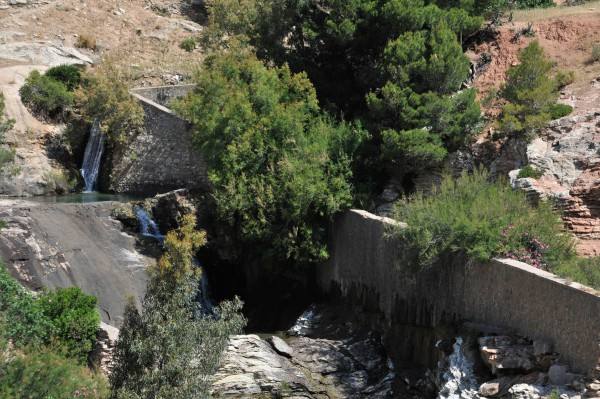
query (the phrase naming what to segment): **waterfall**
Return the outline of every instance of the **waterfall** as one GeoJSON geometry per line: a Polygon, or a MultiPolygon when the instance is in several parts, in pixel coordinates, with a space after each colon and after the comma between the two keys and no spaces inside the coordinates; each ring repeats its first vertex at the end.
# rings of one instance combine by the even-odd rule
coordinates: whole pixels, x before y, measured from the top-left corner
{"type": "Polygon", "coordinates": [[[161,242],[164,240],[164,236],[160,232],[158,226],[145,209],[140,206],[135,206],[134,209],[138,222],[139,222],[140,232],[143,236],[155,238],[161,242]]]}
{"type": "Polygon", "coordinates": [[[85,183],[85,192],[90,192],[94,191],[99,171],[102,155],[104,150],[104,146],[106,135],[101,132],[99,120],[95,120],[92,126],[87,144],[85,150],[83,164],[80,171],[85,183]]]}
{"type": "Polygon", "coordinates": [[[448,368],[443,374],[443,385],[438,395],[438,399],[472,399],[481,398],[478,394],[478,385],[473,370],[473,364],[465,355],[463,349],[463,341],[462,337],[457,337],[453,348],[453,352],[448,359],[448,368]]]}
{"type": "Polygon", "coordinates": [[[199,261],[195,258],[193,258],[193,264],[201,270],[201,278],[200,285],[197,297],[197,301],[200,306],[200,313],[204,315],[214,315],[214,304],[210,298],[209,293],[209,284],[207,274],[203,267],[201,266],[199,261]]]}

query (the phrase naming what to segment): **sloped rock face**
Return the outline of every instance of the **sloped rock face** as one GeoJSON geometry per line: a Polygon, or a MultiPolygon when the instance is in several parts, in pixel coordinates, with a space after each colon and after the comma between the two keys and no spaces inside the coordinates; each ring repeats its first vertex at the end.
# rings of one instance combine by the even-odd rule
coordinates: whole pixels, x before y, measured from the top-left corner
{"type": "Polygon", "coordinates": [[[594,111],[572,116],[570,116],[551,122],[542,134],[528,145],[522,142],[513,142],[507,146],[502,155],[494,164],[501,175],[508,169],[513,169],[509,174],[514,187],[524,190],[532,200],[547,199],[554,200],[563,211],[563,217],[567,226],[579,239],[577,249],[580,254],[592,256],[600,254],[600,111],[594,111]],[[544,174],[540,179],[527,178],[518,179],[518,170],[526,164],[531,165],[544,174]]]}
{"type": "Polygon", "coordinates": [[[155,260],[142,255],[136,250],[136,237],[123,233],[121,224],[110,216],[115,203],[67,204],[46,204],[23,201],[5,201],[0,201],[0,219],[6,223],[6,227],[0,230],[0,256],[11,274],[27,287],[34,290],[44,288],[57,288],[77,286],[87,293],[97,297],[101,315],[104,322],[114,326],[120,325],[127,298],[131,296],[139,302],[145,291],[146,283],[146,266],[155,260]]]}

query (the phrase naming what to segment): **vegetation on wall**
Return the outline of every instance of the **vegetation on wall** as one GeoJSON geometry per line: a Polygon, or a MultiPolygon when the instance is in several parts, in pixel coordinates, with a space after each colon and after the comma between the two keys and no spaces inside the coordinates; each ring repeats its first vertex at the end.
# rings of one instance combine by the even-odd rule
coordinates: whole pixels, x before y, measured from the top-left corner
{"type": "Polygon", "coordinates": [[[461,252],[476,260],[485,261],[497,256],[512,258],[542,269],[600,288],[600,260],[584,260],[576,256],[572,237],[565,229],[560,217],[546,201],[534,206],[530,205],[523,192],[514,190],[504,181],[492,181],[486,171],[478,170],[471,174],[464,174],[457,179],[447,176],[431,196],[416,195],[397,204],[394,217],[408,224],[407,228],[396,228],[394,233],[406,241],[410,252],[414,255],[414,266],[426,268],[446,253],[461,252]]]}
{"type": "Polygon", "coordinates": [[[223,303],[212,313],[210,309],[202,309],[196,301],[197,291],[200,284],[201,270],[194,265],[192,257],[196,250],[205,243],[205,233],[195,230],[196,222],[194,215],[187,215],[181,220],[180,228],[168,233],[164,241],[165,253],[156,266],[150,270],[150,278],[140,313],[132,302],[125,309],[124,321],[115,350],[114,365],[110,378],[112,390],[111,397],[116,399],[175,398],[187,399],[208,397],[211,377],[215,372],[230,334],[238,334],[246,323],[240,312],[242,303],[238,300],[223,303]]]}
{"type": "Polygon", "coordinates": [[[197,89],[174,105],[176,110],[194,125],[194,140],[208,162],[210,178],[219,221],[231,229],[228,236],[235,241],[230,251],[243,256],[270,262],[280,261],[315,262],[326,258],[326,227],[333,214],[351,204],[352,190],[350,183],[352,157],[366,134],[359,126],[334,121],[320,110],[314,89],[305,74],[294,74],[286,66],[269,68],[245,50],[210,56],[196,78],[197,89]]]}
{"type": "Polygon", "coordinates": [[[99,120],[102,131],[107,134],[112,141],[121,143],[125,142],[128,135],[135,134],[143,125],[144,112],[141,106],[137,100],[130,95],[126,78],[114,64],[108,60],[99,67],[89,72],[84,76],[81,86],[75,93],[77,111],[90,127],[95,120],[99,120]]]}
{"type": "Polygon", "coordinates": [[[507,80],[501,91],[501,96],[507,103],[503,108],[501,117],[499,121],[499,132],[505,136],[522,137],[529,140],[551,120],[568,115],[573,110],[570,106],[557,103],[560,88],[573,80],[569,74],[558,72],[552,77],[553,63],[547,59],[542,48],[536,40],[519,52],[519,64],[510,68],[507,73],[507,80]]]}

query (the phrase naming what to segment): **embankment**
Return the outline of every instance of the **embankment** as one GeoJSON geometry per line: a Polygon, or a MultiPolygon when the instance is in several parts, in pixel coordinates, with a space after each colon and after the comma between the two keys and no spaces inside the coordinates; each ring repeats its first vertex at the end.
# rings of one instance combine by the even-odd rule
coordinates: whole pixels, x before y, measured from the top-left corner
{"type": "Polygon", "coordinates": [[[596,366],[600,357],[600,293],[575,283],[568,282],[553,275],[520,262],[497,259],[487,263],[470,262],[459,256],[447,257],[425,271],[414,272],[406,260],[401,242],[387,233],[392,224],[399,223],[389,219],[376,216],[364,211],[353,210],[338,216],[333,226],[331,258],[319,271],[319,283],[325,292],[341,296],[357,305],[382,314],[384,338],[389,351],[399,361],[411,361],[433,367],[437,358],[434,348],[436,340],[442,337],[444,326],[466,321],[508,328],[519,334],[535,339],[543,339],[552,343],[554,348],[573,369],[580,372],[587,372],[596,366]]]}
{"type": "Polygon", "coordinates": [[[204,190],[208,189],[208,181],[205,161],[199,152],[194,148],[191,127],[188,123],[179,117],[168,107],[171,100],[184,95],[192,89],[192,85],[183,85],[134,89],[131,93],[140,102],[145,114],[143,131],[124,147],[118,149],[111,154],[108,161],[109,174],[105,173],[101,180],[101,185],[104,190],[120,193],[131,193],[152,194],[161,193],[182,188],[204,190]]]}

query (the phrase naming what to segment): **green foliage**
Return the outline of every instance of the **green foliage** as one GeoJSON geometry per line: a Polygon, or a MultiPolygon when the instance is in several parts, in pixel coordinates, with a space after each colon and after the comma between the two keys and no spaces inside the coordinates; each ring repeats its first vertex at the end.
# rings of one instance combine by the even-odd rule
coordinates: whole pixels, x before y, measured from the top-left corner
{"type": "Polygon", "coordinates": [[[517,0],[515,3],[516,8],[522,9],[531,8],[543,8],[554,7],[555,5],[554,1],[552,0],[517,0]]]}
{"type": "Polygon", "coordinates": [[[543,51],[538,42],[535,41],[519,52],[519,64],[510,68],[507,73],[507,81],[502,90],[502,97],[509,103],[504,106],[499,125],[500,132],[505,135],[514,136],[521,136],[529,140],[555,116],[563,116],[568,109],[567,107],[555,104],[558,97],[558,90],[561,85],[567,83],[569,79],[567,75],[561,74],[554,78],[550,75],[554,64],[546,58],[543,51]]]}
{"type": "Polygon", "coordinates": [[[179,47],[182,49],[188,52],[192,52],[196,47],[196,39],[193,37],[189,37],[181,41],[179,47]]]}
{"type": "Polygon", "coordinates": [[[115,142],[124,143],[129,135],[136,133],[143,126],[144,116],[143,110],[137,100],[130,95],[129,88],[123,75],[114,65],[107,61],[102,67],[84,77],[81,88],[75,92],[76,96],[77,107],[83,118],[90,126],[95,120],[99,120],[102,131],[110,136],[108,137],[115,142]]]}
{"type": "Polygon", "coordinates": [[[559,263],[552,271],[560,276],[594,288],[600,291],[600,257],[587,258],[579,257],[573,257],[567,261],[559,263]]]}
{"type": "Polygon", "coordinates": [[[64,112],[72,106],[74,101],[74,97],[65,84],[50,77],[45,75],[41,75],[38,70],[33,70],[27,78],[25,83],[19,91],[23,103],[27,106],[35,113],[45,117],[54,118],[62,118],[64,112]]]}
{"type": "Polygon", "coordinates": [[[563,262],[573,258],[574,254],[572,238],[565,232],[560,218],[546,202],[536,207],[529,205],[524,194],[514,190],[504,182],[492,182],[487,172],[479,170],[470,175],[464,174],[455,181],[450,177],[444,177],[441,185],[431,197],[419,194],[412,198],[399,202],[395,212],[395,218],[408,224],[407,228],[399,228],[396,233],[405,240],[416,257],[416,266],[427,266],[446,253],[460,251],[477,260],[488,260],[495,256],[504,256],[514,258],[542,268],[553,270],[563,262]]]}
{"type": "MultiPolygon", "coordinates": [[[[5,145],[5,137],[6,133],[12,129],[15,121],[11,119],[6,119],[4,114],[5,108],[5,103],[4,94],[0,91],[0,145],[5,145]]],[[[4,171],[7,166],[13,162],[15,153],[14,151],[0,146],[0,172],[4,171]]]]}
{"type": "Polygon", "coordinates": [[[140,314],[131,301],[126,308],[123,324],[115,351],[113,368],[110,379],[112,390],[112,398],[126,399],[137,399],[154,398],[159,399],[176,398],[187,399],[207,397],[211,381],[230,334],[239,333],[246,323],[240,312],[242,305],[238,299],[220,304],[214,317],[205,309],[197,309],[196,296],[202,271],[193,265],[192,256],[205,241],[205,234],[195,230],[195,217],[187,214],[181,221],[179,229],[169,232],[165,239],[165,253],[156,267],[152,270],[140,314]]]}
{"type": "Polygon", "coordinates": [[[516,177],[521,178],[530,178],[539,179],[543,174],[544,173],[540,171],[530,165],[526,165],[526,166],[519,170],[518,176],[516,177]]]}
{"type": "Polygon", "coordinates": [[[365,134],[359,127],[333,121],[320,111],[313,87],[304,74],[293,74],[287,67],[267,68],[256,58],[241,51],[235,51],[208,58],[204,68],[196,77],[197,89],[174,107],[194,125],[194,141],[207,159],[217,213],[222,224],[232,229],[231,236],[239,238],[232,247],[243,257],[243,248],[250,248],[253,254],[268,255],[282,261],[289,260],[304,262],[320,261],[326,258],[326,226],[333,214],[350,205],[352,198],[350,182],[352,157],[365,134]]]}
{"type": "Polygon", "coordinates": [[[42,314],[51,321],[53,337],[59,341],[68,356],[77,359],[84,363],[93,347],[100,322],[100,317],[96,308],[97,301],[94,296],[86,295],[79,288],[73,287],[45,293],[39,297],[38,301],[42,314]]]}
{"type": "Polygon", "coordinates": [[[79,288],[60,289],[52,292],[44,292],[37,298],[26,292],[24,288],[8,274],[3,265],[0,265],[0,314],[5,321],[5,327],[0,336],[10,340],[18,347],[49,345],[56,346],[67,355],[75,358],[83,363],[92,347],[100,321],[96,306],[96,299],[81,292],[79,288]]]}
{"type": "Polygon", "coordinates": [[[561,118],[568,115],[573,111],[573,107],[569,105],[565,104],[557,103],[558,104],[553,104],[549,109],[550,116],[552,120],[561,118]]]}
{"type": "Polygon", "coordinates": [[[9,275],[4,266],[0,263],[0,313],[5,321],[4,329],[0,335],[2,337],[11,340],[16,346],[37,345],[44,343],[49,342],[52,334],[52,326],[51,321],[46,318],[34,297],[25,291],[21,285],[9,275]]]}
{"type": "Polygon", "coordinates": [[[0,353],[0,398],[27,399],[48,399],[79,398],[100,399],[107,398],[108,394],[107,384],[104,376],[92,374],[87,368],[46,349],[31,349],[21,353],[14,354],[4,359],[5,354],[0,353]]]}
{"type": "Polygon", "coordinates": [[[81,71],[81,67],[74,65],[59,65],[51,68],[46,71],[45,76],[47,77],[63,83],[69,91],[73,91],[81,82],[82,76],[81,71]]]}
{"type": "Polygon", "coordinates": [[[412,173],[414,167],[425,168],[436,166],[442,154],[465,144],[480,125],[480,112],[473,92],[452,96],[469,77],[469,62],[463,53],[461,40],[480,28],[486,10],[502,7],[491,1],[357,0],[328,0],[316,2],[297,0],[246,0],[242,2],[229,0],[212,0],[207,3],[209,23],[204,39],[215,47],[229,47],[235,40],[252,45],[260,59],[279,65],[288,64],[293,72],[305,72],[313,83],[321,104],[334,114],[362,120],[372,134],[361,150],[361,159],[353,177],[358,187],[370,187],[371,176],[380,175],[392,164],[399,173],[412,173]],[[425,148],[396,146],[391,150],[385,147],[391,140],[391,130],[396,138],[420,136],[425,148]],[[425,139],[424,133],[416,130],[426,130],[430,132],[425,139]],[[407,147],[408,153],[401,152],[407,147]],[[416,153],[418,160],[413,162],[416,153]]]}

